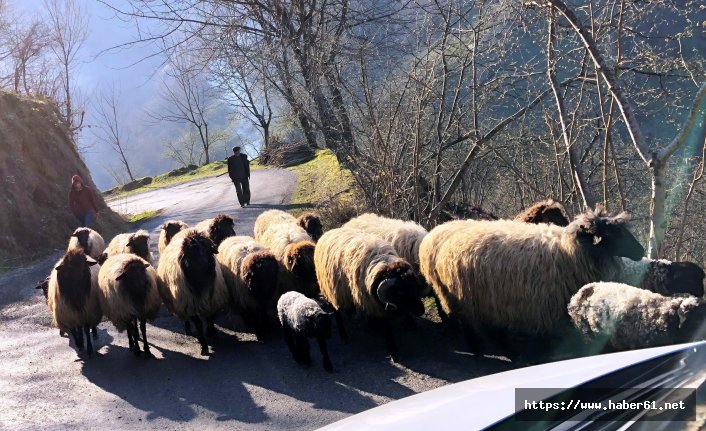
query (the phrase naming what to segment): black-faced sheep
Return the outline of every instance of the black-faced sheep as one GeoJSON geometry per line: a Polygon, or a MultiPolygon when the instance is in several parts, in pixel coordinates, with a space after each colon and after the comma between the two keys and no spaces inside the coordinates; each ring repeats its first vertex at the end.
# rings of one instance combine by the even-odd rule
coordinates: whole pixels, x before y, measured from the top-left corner
{"type": "Polygon", "coordinates": [[[227,215],[221,214],[213,218],[207,219],[200,222],[194,228],[203,233],[218,247],[222,241],[231,236],[235,236],[234,223],[234,219],[227,215]]]}
{"type": "Polygon", "coordinates": [[[654,260],[646,258],[636,262],[628,259],[621,258],[617,276],[610,280],[638,287],[667,296],[684,293],[700,297],[704,296],[704,288],[703,284],[705,275],[703,269],[693,262],[673,262],[666,260],[654,260]]]}
{"type": "MultiPolygon", "coordinates": [[[[216,261],[215,256],[218,252],[212,241],[194,228],[189,228],[175,235],[160,257],[158,269],[160,295],[168,309],[186,323],[193,322],[196,327],[197,337],[200,343],[202,355],[208,355],[209,351],[202,325],[201,318],[205,318],[208,325],[212,327],[213,316],[227,304],[228,296],[220,265],[216,261]]],[[[191,327],[185,325],[188,333],[191,327]]]]}
{"type": "Polygon", "coordinates": [[[326,371],[333,372],[333,368],[326,345],[326,339],[330,338],[331,330],[331,314],[324,311],[317,302],[297,292],[287,292],[280,297],[277,303],[277,313],[284,331],[284,338],[295,360],[300,363],[310,367],[311,361],[308,338],[316,338],[323,357],[323,366],[326,371]]]}
{"type": "Polygon", "coordinates": [[[162,302],[159,294],[157,282],[158,278],[155,269],[144,259],[134,254],[116,254],[110,256],[101,267],[98,277],[98,281],[102,294],[100,299],[102,308],[106,316],[114,325],[119,332],[127,331],[130,351],[139,356],[141,352],[139,344],[138,320],[142,336],[145,356],[152,357],[146,335],[146,320],[152,320],[157,316],[162,302]]]}
{"type": "Polygon", "coordinates": [[[281,292],[294,290],[302,293],[309,297],[315,297],[319,291],[317,284],[313,258],[315,245],[308,233],[296,223],[296,218],[282,211],[276,210],[270,210],[261,214],[256,220],[254,229],[255,233],[255,240],[265,246],[272,252],[283,267],[279,280],[281,292]]]}
{"type": "Polygon", "coordinates": [[[101,266],[107,258],[115,255],[128,253],[137,255],[148,262],[151,266],[153,263],[153,257],[149,247],[149,233],[145,230],[138,230],[137,232],[131,233],[125,233],[117,235],[111,240],[108,246],[98,260],[101,266]]]}
{"type": "Polygon", "coordinates": [[[562,204],[551,199],[541,201],[537,202],[517,215],[514,219],[514,221],[537,224],[542,223],[546,223],[561,226],[566,226],[571,222],[563,205],[562,204]]]}
{"type": "Polygon", "coordinates": [[[702,299],[691,296],[675,297],[666,297],[656,293],[624,284],[605,282],[594,282],[583,287],[572,297],[567,309],[569,315],[575,326],[587,339],[605,343],[612,350],[626,350],[644,348],[686,342],[704,336],[703,326],[706,321],[706,302],[702,299]]]}
{"type": "Polygon", "coordinates": [[[459,318],[464,325],[471,349],[482,352],[483,342],[473,337],[483,333],[484,328],[501,328],[522,334],[549,335],[570,326],[565,309],[572,295],[587,283],[605,278],[605,274],[612,274],[617,264],[616,255],[636,260],[644,257],[644,249],[626,227],[627,215],[610,216],[600,207],[582,214],[566,227],[544,224],[531,224],[505,220],[493,221],[456,221],[443,224],[430,231],[420,246],[420,268],[427,281],[431,283],[446,312],[459,318]]]}
{"type": "Polygon", "coordinates": [[[71,236],[67,249],[68,250],[78,248],[82,249],[85,254],[97,261],[105,249],[105,242],[103,238],[99,233],[92,229],[84,227],[80,227],[75,230],[71,236]]]}
{"type": "Polygon", "coordinates": [[[388,317],[389,312],[411,313],[420,317],[425,311],[421,300],[422,290],[411,264],[399,257],[390,243],[364,231],[348,228],[338,228],[325,233],[320,239],[315,250],[314,257],[317,276],[322,294],[332,305],[336,311],[334,316],[341,331],[340,310],[358,310],[368,317],[380,321],[383,325],[388,348],[394,361],[398,356],[397,347],[388,317]]]}
{"type": "Polygon", "coordinates": [[[297,219],[297,224],[305,230],[310,236],[314,242],[318,241],[323,233],[323,226],[319,214],[312,212],[303,212],[297,219]]]}
{"type": "Polygon", "coordinates": [[[57,263],[51,273],[48,285],[48,305],[53,317],[53,324],[61,330],[72,334],[77,347],[82,351],[84,347],[84,333],[87,341],[87,352],[89,356],[93,353],[93,348],[90,333],[91,328],[96,326],[102,320],[102,313],[100,303],[100,291],[97,283],[99,267],[96,261],[86,255],[81,248],[69,249],[57,263]]]}
{"type": "Polygon", "coordinates": [[[171,240],[173,236],[182,230],[188,228],[187,224],[181,221],[177,220],[170,220],[163,223],[160,227],[160,233],[158,243],[158,250],[160,254],[162,253],[171,240]]]}
{"type": "Polygon", "coordinates": [[[271,252],[248,236],[234,236],[223,241],[218,249],[218,253],[216,257],[222,268],[224,279],[228,288],[232,308],[242,315],[244,321],[255,328],[255,332],[259,340],[263,340],[267,332],[267,311],[275,307],[278,292],[277,287],[278,274],[280,269],[279,263],[271,252]]]}

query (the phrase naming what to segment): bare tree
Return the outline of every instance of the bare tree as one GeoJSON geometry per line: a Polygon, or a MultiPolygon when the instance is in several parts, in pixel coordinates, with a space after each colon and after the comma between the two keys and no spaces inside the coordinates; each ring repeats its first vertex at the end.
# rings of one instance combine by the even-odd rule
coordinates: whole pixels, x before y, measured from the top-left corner
{"type": "Polygon", "coordinates": [[[118,156],[119,162],[131,182],[135,180],[128,158],[130,150],[128,138],[122,128],[119,110],[120,102],[120,95],[112,84],[109,89],[101,93],[97,97],[97,102],[95,108],[95,121],[97,125],[93,133],[97,140],[103,143],[113,150],[118,156]]]}
{"type": "Polygon", "coordinates": [[[80,130],[83,125],[85,113],[84,103],[81,99],[74,84],[76,67],[79,53],[85,44],[88,36],[88,23],[83,11],[75,0],[45,0],[45,5],[49,18],[48,22],[51,40],[50,46],[60,68],[59,76],[61,91],[58,100],[63,121],[68,130],[75,136],[76,132],[80,130]]]}

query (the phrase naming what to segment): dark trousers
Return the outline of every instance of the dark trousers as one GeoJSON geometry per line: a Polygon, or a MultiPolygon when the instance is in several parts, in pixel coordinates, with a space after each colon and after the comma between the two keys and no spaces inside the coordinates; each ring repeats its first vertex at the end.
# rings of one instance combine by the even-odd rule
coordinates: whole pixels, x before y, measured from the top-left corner
{"type": "Polygon", "coordinates": [[[234,185],[236,190],[237,197],[240,205],[247,204],[249,205],[250,201],[250,195],[249,180],[246,178],[242,179],[237,179],[233,180],[234,185]]]}
{"type": "Polygon", "coordinates": [[[88,210],[84,213],[79,215],[75,215],[79,222],[80,227],[92,227],[93,221],[95,217],[95,213],[91,210],[88,210]]]}

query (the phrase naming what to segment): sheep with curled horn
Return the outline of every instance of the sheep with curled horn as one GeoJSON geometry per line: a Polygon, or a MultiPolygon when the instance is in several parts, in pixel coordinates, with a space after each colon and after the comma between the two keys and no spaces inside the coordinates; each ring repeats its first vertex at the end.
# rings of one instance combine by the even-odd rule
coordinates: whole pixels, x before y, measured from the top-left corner
{"type": "Polygon", "coordinates": [[[399,257],[390,243],[358,229],[338,228],[324,233],[317,244],[314,255],[316,272],[322,294],[335,310],[334,315],[342,338],[347,339],[341,320],[340,310],[357,310],[367,317],[380,322],[393,360],[397,361],[399,356],[396,342],[389,318],[392,313],[421,316],[425,311],[421,298],[422,290],[411,264],[399,257]]]}
{"type": "Polygon", "coordinates": [[[552,224],[560,226],[567,226],[570,222],[569,216],[568,216],[564,207],[561,203],[557,202],[552,199],[547,199],[535,203],[528,208],[518,214],[514,219],[516,221],[535,224],[544,223],[552,224]]]}
{"type": "Polygon", "coordinates": [[[108,246],[98,259],[98,262],[102,265],[107,258],[119,254],[123,254],[127,253],[136,255],[147,261],[150,265],[153,264],[153,257],[149,247],[149,242],[150,236],[147,231],[142,229],[132,233],[125,233],[117,235],[111,240],[108,246]]]}
{"type": "Polygon", "coordinates": [[[279,269],[279,263],[273,254],[262,245],[256,242],[250,236],[233,236],[224,240],[218,248],[217,260],[221,265],[225,282],[228,288],[231,306],[233,310],[241,314],[246,324],[254,327],[258,340],[263,341],[268,332],[268,311],[274,308],[277,300],[278,292],[277,285],[279,269]]]}
{"type": "Polygon", "coordinates": [[[86,342],[86,350],[89,357],[94,352],[90,334],[91,328],[95,327],[101,320],[103,315],[100,303],[101,294],[98,285],[98,275],[99,267],[96,261],[85,254],[81,247],[68,250],[55,266],[50,275],[48,286],[47,302],[52,315],[53,324],[62,331],[70,333],[74,339],[76,347],[80,350],[84,350],[84,333],[86,342]]]}
{"type": "Polygon", "coordinates": [[[138,357],[141,353],[139,342],[138,321],[142,336],[145,357],[152,357],[146,335],[146,321],[154,319],[158,314],[162,301],[159,294],[157,273],[148,261],[135,254],[124,253],[110,255],[101,267],[98,276],[98,283],[102,293],[100,298],[102,308],[106,316],[114,325],[119,332],[127,330],[129,349],[138,357]]]}
{"type": "Polygon", "coordinates": [[[94,230],[86,227],[78,227],[72,234],[68,245],[67,250],[78,248],[82,249],[86,255],[90,256],[93,260],[98,260],[105,249],[105,242],[102,236],[94,230]]]}
{"type": "Polygon", "coordinates": [[[235,236],[234,223],[234,218],[224,214],[220,214],[215,217],[207,219],[200,222],[194,228],[203,233],[218,247],[222,241],[231,236],[235,236]]]}
{"type": "Polygon", "coordinates": [[[311,298],[316,297],[319,293],[314,266],[314,257],[315,244],[310,236],[302,227],[298,225],[294,217],[280,210],[269,210],[261,214],[256,220],[254,228],[256,241],[268,248],[280,262],[281,268],[279,279],[280,292],[295,290],[311,298]]]}
{"type": "Polygon", "coordinates": [[[420,245],[420,270],[434,290],[446,312],[459,318],[463,324],[471,351],[482,352],[486,341],[478,338],[486,328],[501,328],[512,332],[550,338],[569,327],[566,307],[572,295],[589,282],[604,279],[615,271],[618,256],[638,260],[644,256],[644,249],[627,228],[628,214],[610,215],[600,206],[580,215],[566,227],[544,224],[531,224],[507,220],[491,221],[456,221],[443,224],[431,230],[420,245]]]}
{"type": "Polygon", "coordinates": [[[582,287],[571,299],[567,307],[568,313],[575,326],[588,341],[603,343],[607,351],[615,351],[637,349],[689,342],[703,337],[706,320],[706,300],[689,295],[678,297],[670,297],[624,284],[608,282],[594,282],[582,287]]]}
{"type": "Polygon", "coordinates": [[[160,233],[158,243],[158,250],[160,254],[162,253],[171,240],[173,236],[182,230],[188,228],[188,225],[182,221],[178,220],[168,220],[160,226],[160,233]]]}
{"type": "Polygon", "coordinates": [[[323,233],[323,225],[320,218],[320,214],[313,212],[303,212],[297,219],[297,224],[305,230],[310,236],[314,242],[318,241],[323,233]]]}
{"type": "Polygon", "coordinates": [[[159,283],[159,291],[168,310],[185,322],[186,333],[191,334],[189,321],[195,325],[202,355],[210,355],[202,324],[202,319],[206,320],[209,335],[214,334],[213,317],[228,304],[228,293],[220,266],[215,259],[217,249],[211,240],[194,228],[189,228],[175,235],[160,257],[158,269],[159,283]]]}

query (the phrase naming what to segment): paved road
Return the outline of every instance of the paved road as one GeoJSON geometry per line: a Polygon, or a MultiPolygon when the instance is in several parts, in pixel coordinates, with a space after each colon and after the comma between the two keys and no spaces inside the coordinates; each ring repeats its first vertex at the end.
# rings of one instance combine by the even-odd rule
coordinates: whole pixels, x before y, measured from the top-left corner
{"type": "MultiPolygon", "coordinates": [[[[197,341],[182,334],[182,325],[165,311],[147,330],[156,359],[135,358],[127,349],[127,337],[106,322],[100,325],[97,355],[89,359],[73,350],[67,338],[58,337],[58,330],[50,327],[50,318],[44,299],[33,288],[33,283],[45,275],[55,260],[54,256],[32,266],[0,277],[0,430],[24,429],[61,430],[70,428],[119,430],[136,428],[163,429],[309,430],[381,404],[449,383],[509,369],[512,364],[498,359],[472,356],[457,351],[463,344],[459,337],[448,334],[428,319],[419,320],[417,329],[400,329],[399,346],[404,357],[401,365],[389,362],[381,337],[361,324],[348,322],[353,336],[347,346],[334,337],[328,345],[336,372],[329,374],[322,369],[317,349],[312,345],[314,364],[309,370],[294,363],[280,335],[265,344],[258,343],[237,316],[222,316],[218,322],[222,334],[213,347],[214,353],[210,358],[201,358],[197,341]]],[[[252,207],[242,209],[237,206],[233,187],[227,177],[209,178],[112,201],[110,206],[121,212],[137,213],[147,209],[164,209],[164,214],[141,227],[151,231],[156,245],[156,229],[165,219],[178,218],[190,223],[224,212],[235,216],[237,233],[251,235],[254,218],[267,208],[287,208],[296,179],[295,174],[285,170],[260,170],[252,173],[252,207]]]]}

